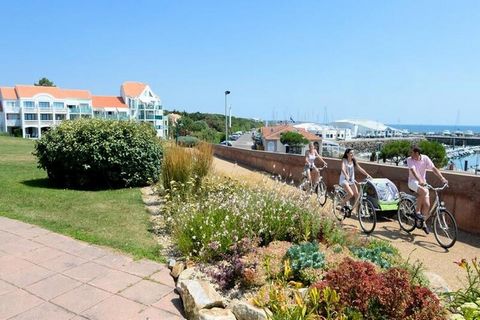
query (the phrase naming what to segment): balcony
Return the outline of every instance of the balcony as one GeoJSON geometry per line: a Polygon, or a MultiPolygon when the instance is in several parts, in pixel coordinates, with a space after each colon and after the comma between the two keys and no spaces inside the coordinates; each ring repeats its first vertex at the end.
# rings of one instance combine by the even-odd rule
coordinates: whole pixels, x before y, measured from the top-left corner
{"type": "Polygon", "coordinates": [[[25,120],[24,123],[24,127],[33,126],[37,126],[38,124],[38,120],[25,120]]]}
{"type": "Polygon", "coordinates": [[[40,126],[52,126],[54,122],[52,121],[54,120],[41,120],[40,122],[40,126]]]}
{"type": "Polygon", "coordinates": [[[17,127],[21,126],[21,120],[19,119],[7,119],[6,122],[6,126],[17,127]]]}

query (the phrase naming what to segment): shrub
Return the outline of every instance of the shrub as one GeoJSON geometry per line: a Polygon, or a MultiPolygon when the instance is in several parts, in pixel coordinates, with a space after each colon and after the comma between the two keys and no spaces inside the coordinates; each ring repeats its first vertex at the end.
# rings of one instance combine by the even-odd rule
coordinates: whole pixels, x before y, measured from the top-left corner
{"type": "Polygon", "coordinates": [[[303,244],[293,246],[287,251],[286,258],[290,259],[292,270],[297,276],[301,270],[308,268],[319,269],[324,267],[325,263],[325,255],[318,250],[318,244],[308,242],[303,244]]]}
{"type": "Polygon", "coordinates": [[[126,187],[146,185],[159,179],[162,150],[155,131],[149,124],[126,121],[108,121],[97,119],[80,119],[73,121],[65,121],[45,134],[36,144],[34,153],[38,158],[38,166],[47,171],[48,176],[54,183],[67,187],[91,188],[106,187],[126,187]]]}
{"type": "Polygon", "coordinates": [[[197,145],[194,149],[187,149],[170,143],[166,145],[164,159],[162,165],[162,177],[163,187],[168,190],[174,189],[183,196],[185,196],[194,187],[199,188],[202,178],[207,175],[211,168],[213,160],[213,150],[210,144],[202,142],[197,145]]]}
{"type": "Polygon", "coordinates": [[[165,214],[167,218],[167,225],[175,237],[182,252],[202,260],[212,259],[227,251],[230,246],[240,239],[247,237],[257,237],[262,239],[262,244],[266,245],[274,240],[295,241],[312,240],[318,234],[321,220],[311,203],[305,200],[305,194],[292,189],[289,194],[282,194],[276,189],[265,187],[261,185],[253,186],[232,180],[213,177],[208,177],[191,197],[186,198],[169,192],[165,209],[165,214]],[[213,251],[210,247],[210,243],[218,243],[218,249],[213,251]]]}
{"type": "Polygon", "coordinates": [[[197,145],[199,143],[199,139],[195,137],[191,136],[181,136],[177,138],[177,141],[180,146],[188,147],[192,147],[197,145]]]}
{"type": "Polygon", "coordinates": [[[398,258],[399,256],[398,250],[389,243],[385,241],[379,240],[371,240],[366,247],[354,247],[350,248],[351,252],[357,257],[365,261],[370,261],[383,268],[390,268],[398,258]]]}
{"type": "Polygon", "coordinates": [[[390,269],[382,273],[377,273],[373,264],[363,261],[355,261],[347,257],[337,268],[329,270],[325,276],[325,280],[316,283],[312,286],[319,289],[330,287],[339,293],[342,305],[359,312],[367,319],[409,319],[436,320],[445,319],[445,313],[438,300],[430,290],[424,287],[414,286],[410,284],[409,274],[406,270],[395,268],[390,269]]]}

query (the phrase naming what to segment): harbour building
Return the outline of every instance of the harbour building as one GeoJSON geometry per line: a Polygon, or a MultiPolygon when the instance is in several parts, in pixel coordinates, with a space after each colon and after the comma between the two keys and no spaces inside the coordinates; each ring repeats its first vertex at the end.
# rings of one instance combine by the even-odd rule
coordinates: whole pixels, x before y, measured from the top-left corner
{"type": "Polygon", "coordinates": [[[127,81],[122,84],[120,90],[120,96],[94,96],[88,90],[68,89],[63,88],[26,85],[17,85],[13,87],[0,87],[0,131],[28,138],[40,138],[43,133],[65,120],[73,120],[79,118],[96,118],[122,120],[131,120],[150,123],[155,129],[158,137],[168,137],[168,120],[164,115],[160,97],[153,92],[149,85],[144,83],[127,81]]]}

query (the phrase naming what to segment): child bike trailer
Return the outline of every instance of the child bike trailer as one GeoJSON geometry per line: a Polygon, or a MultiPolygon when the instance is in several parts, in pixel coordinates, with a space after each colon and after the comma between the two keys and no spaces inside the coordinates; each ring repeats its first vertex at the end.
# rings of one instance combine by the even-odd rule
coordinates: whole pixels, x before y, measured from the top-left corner
{"type": "Polygon", "coordinates": [[[393,182],[388,179],[384,178],[375,178],[369,180],[365,187],[364,191],[368,199],[371,200],[377,211],[397,211],[400,198],[399,192],[396,186],[393,182]]]}

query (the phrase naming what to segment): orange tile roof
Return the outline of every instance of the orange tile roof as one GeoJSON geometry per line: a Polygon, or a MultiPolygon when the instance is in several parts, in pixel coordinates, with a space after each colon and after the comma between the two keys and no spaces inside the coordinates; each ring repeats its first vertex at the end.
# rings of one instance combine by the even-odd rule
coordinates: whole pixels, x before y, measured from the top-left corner
{"type": "Polygon", "coordinates": [[[128,108],[124,101],[122,97],[110,96],[92,96],[92,105],[94,108],[97,107],[109,107],[124,108],[128,108]]]}
{"type": "Polygon", "coordinates": [[[133,97],[137,97],[142,93],[146,86],[146,84],[139,82],[127,81],[122,84],[122,86],[125,96],[133,97]]]}
{"type": "Polygon", "coordinates": [[[293,131],[301,134],[307,139],[310,141],[319,141],[322,139],[321,138],[313,134],[302,128],[296,128],[290,125],[277,125],[279,126],[269,127],[262,127],[261,129],[261,133],[265,140],[279,140],[281,135],[281,133],[293,131]]]}
{"type": "Polygon", "coordinates": [[[91,93],[86,90],[66,89],[62,89],[58,87],[46,87],[42,86],[22,85],[18,85],[14,87],[16,92],[19,98],[31,98],[39,94],[48,94],[52,95],[55,99],[69,99],[67,98],[76,99],[83,99],[87,100],[91,99],[91,93]]]}
{"type": "Polygon", "coordinates": [[[0,87],[0,98],[5,99],[9,99],[16,100],[18,99],[17,95],[15,91],[15,88],[11,87],[0,87]]]}

